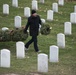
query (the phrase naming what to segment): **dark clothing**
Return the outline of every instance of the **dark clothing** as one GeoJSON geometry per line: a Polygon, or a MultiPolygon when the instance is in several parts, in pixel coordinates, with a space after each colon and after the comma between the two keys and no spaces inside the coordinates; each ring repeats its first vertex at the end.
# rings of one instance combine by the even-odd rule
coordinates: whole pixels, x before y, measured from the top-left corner
{"type": "Polygon", "coordinates": [[[23,32],[27,32],[28,26],[29,28],[30,36],[32,36],[32,39],[27,42],[25,46],[27,49],[31,43],[34,42],[34,48],[36,52],[39,51],[37,44],[37,37],[39,33],[39,24],[41,24],[41,20],[39,16],[37,15],[35,16],[30,16],[28,19],[27,26],[26,24],[25,31],[23,32]]]}
{"type": "Polygon", "coordinates": [[[27,24],[25,28],[25,32],[27,32],[28,26],[29,28],[30,36],[37,36],[39,32],[39,24],[41,24],[41,21],[39,16],[37,15],[38,16],[33,17],[35,16],[30,16],[28,19],[28,20],[27,24]]]}
{"type": "Polygon", "coordinates": [[[37,37],[36,36],[32,36],[32,39],[27,42],[25,46],[27,49],[31,43],[34,42],[34,47],[36,52],[40,50],[38,50],[37,41],[37,37]]]}

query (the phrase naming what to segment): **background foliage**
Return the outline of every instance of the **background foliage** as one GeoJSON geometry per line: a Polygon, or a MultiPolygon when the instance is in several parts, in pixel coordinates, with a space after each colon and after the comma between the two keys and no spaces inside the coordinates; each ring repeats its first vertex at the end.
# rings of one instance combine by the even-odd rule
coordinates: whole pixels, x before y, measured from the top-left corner
{"type": "Polygon", "coordinates": [[[19,28],[21,29],[16,29],[3,31],[1,29],[0,34],[0,42],[1,42],[4,41],[2,42],[11,41],[22,41],[27,39],[28,35],[28,33],[25,34],[23,31],[25,29],[19,28]]]}

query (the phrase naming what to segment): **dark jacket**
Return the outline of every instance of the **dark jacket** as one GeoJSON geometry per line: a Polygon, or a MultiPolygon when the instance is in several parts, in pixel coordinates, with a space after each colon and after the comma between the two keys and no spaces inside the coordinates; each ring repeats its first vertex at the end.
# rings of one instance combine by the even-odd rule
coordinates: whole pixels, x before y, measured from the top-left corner
{"type": "Polygon", "coordinates": [[[39,24],[41,24],[41,20],[39,16],[37,15],[35,16],[30,16],[28,19],[28,21],[25,28],[24,32],[27,32],[28,26],[29,28],[30,36],[37,36],[39,32],[39,24]]]}

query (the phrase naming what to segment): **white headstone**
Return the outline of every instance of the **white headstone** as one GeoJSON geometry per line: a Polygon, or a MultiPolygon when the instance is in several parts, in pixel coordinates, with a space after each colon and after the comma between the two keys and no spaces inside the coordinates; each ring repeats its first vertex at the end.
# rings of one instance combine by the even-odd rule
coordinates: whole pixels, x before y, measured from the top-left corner
{"type": "Polygon", "coordinates": [[[30,18],[30,8],[29,7],[25,7],[24,10],[24,16],[28,18],[29,16],[30,18]]]}
{"type": "Polygon", "coordinates": [[[17,58],[24,58],[25,56],[25,52],[24,48],[25,50],[24,43],[20,41],[18,42],[16,42],[16,54],[17,58]]]}
{"type": "Polygon", "coordinates": [[[52,10],[48,10],[47,13],[47,19],[48,21],[52,21],[53,19],[53,11],[52,10]]]}
{"type": "Polygon", "coordinates": [[[59,33],[58,35],[57,33],[57,46],[61,48],[65,48],[65,35],[63,33],[59,33]]]}
{"type": "Polygon", "coordinates": [[[70,22],[76,24],[76,13],[71,13],[70,16],[70,22]]]}
{"type": "Polygon", "coordinates": [[[2,49],[1,52],[1,67],[5,67],[9,68],[10,66],[10,51],[7,49],[2,49]]]}
{"type": "Polygon", "coordinates": [[[9,28],[5,27],[3,27],[2,30],[3,31],[9,30],[9,28]]]}
{"type": "Polygon", "coordinates": [[[21,17],[19,16],[15,16],[15,21],[14,19],[15,24],[15,28],[21,28],[21,17]]]}
{"type": "Polygon", "coordinates": [[[38,2],[35,0],[33,0],[32,3],[32,9],[34,10],[38,10],[38,2]]]}
{"type": "Polygon", "coordinates": [[[14,7],[18,7],[18,0],[12,0],[12,6],[14,7]]]}
{"type": "Polygon", "coordinates": [[[58,62],[59,60],[59,50],[58,46],[52,45],[54,46],[50,46],[50,54],[49,61],[52,62],[58,62]]]}
{"type": "Polygon", "coordinates": [[[41,20],[43,24],[46,22],[45,19],[41,19],[41,20]]]}
{"type": "Polygon", "coordinates": [[[40,3],[44,3],[44,0],[40,0],[40,3]]]}
{"type": "Polygon", "coordinates": [[[9,5],[7,4],[3,4],[3,14],[4,14],[8,15],[9,13],[9,5]]]}
{"type": "Polygon", "coordinates": [[[71,35],[72,33],[72,29],[71,22],[65,22],[64,25],[64,34],[67,35],[71,35]]]}
{"type": "Polygon", "coordinates": [[[58,4],[62,6],[64,5],[64,0],[58,0],[58,4]]]}
{"type": "Polygon", "coordinates": [[[74,7],[74,11],[76,14],[76,4],[74,7]]]}
{"type": "Polygon", "coordinates": [[[54,12],[58,12],[58,4],[57,3],[53,3],[52,5],[52,9],[54,12]]]}
{"type": "Polygon", "coordinates": [[[41,53],[39,54],[38,55],[38,72],[48,72],[48,55],[44,54],[45,53],[41,53]]]}

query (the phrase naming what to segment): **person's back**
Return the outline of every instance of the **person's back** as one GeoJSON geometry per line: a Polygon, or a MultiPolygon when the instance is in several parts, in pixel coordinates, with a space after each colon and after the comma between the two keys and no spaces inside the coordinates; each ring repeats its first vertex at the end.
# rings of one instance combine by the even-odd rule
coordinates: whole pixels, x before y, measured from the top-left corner
{"type": "Polygon", "coordinates": [[[39,32],[39,24],[41,24],[40,18],[36,13],[35,15],[31,15],[28,19],[30,25],[29,26],[30,35],[33,36],[37,36],[39,32]]]}

